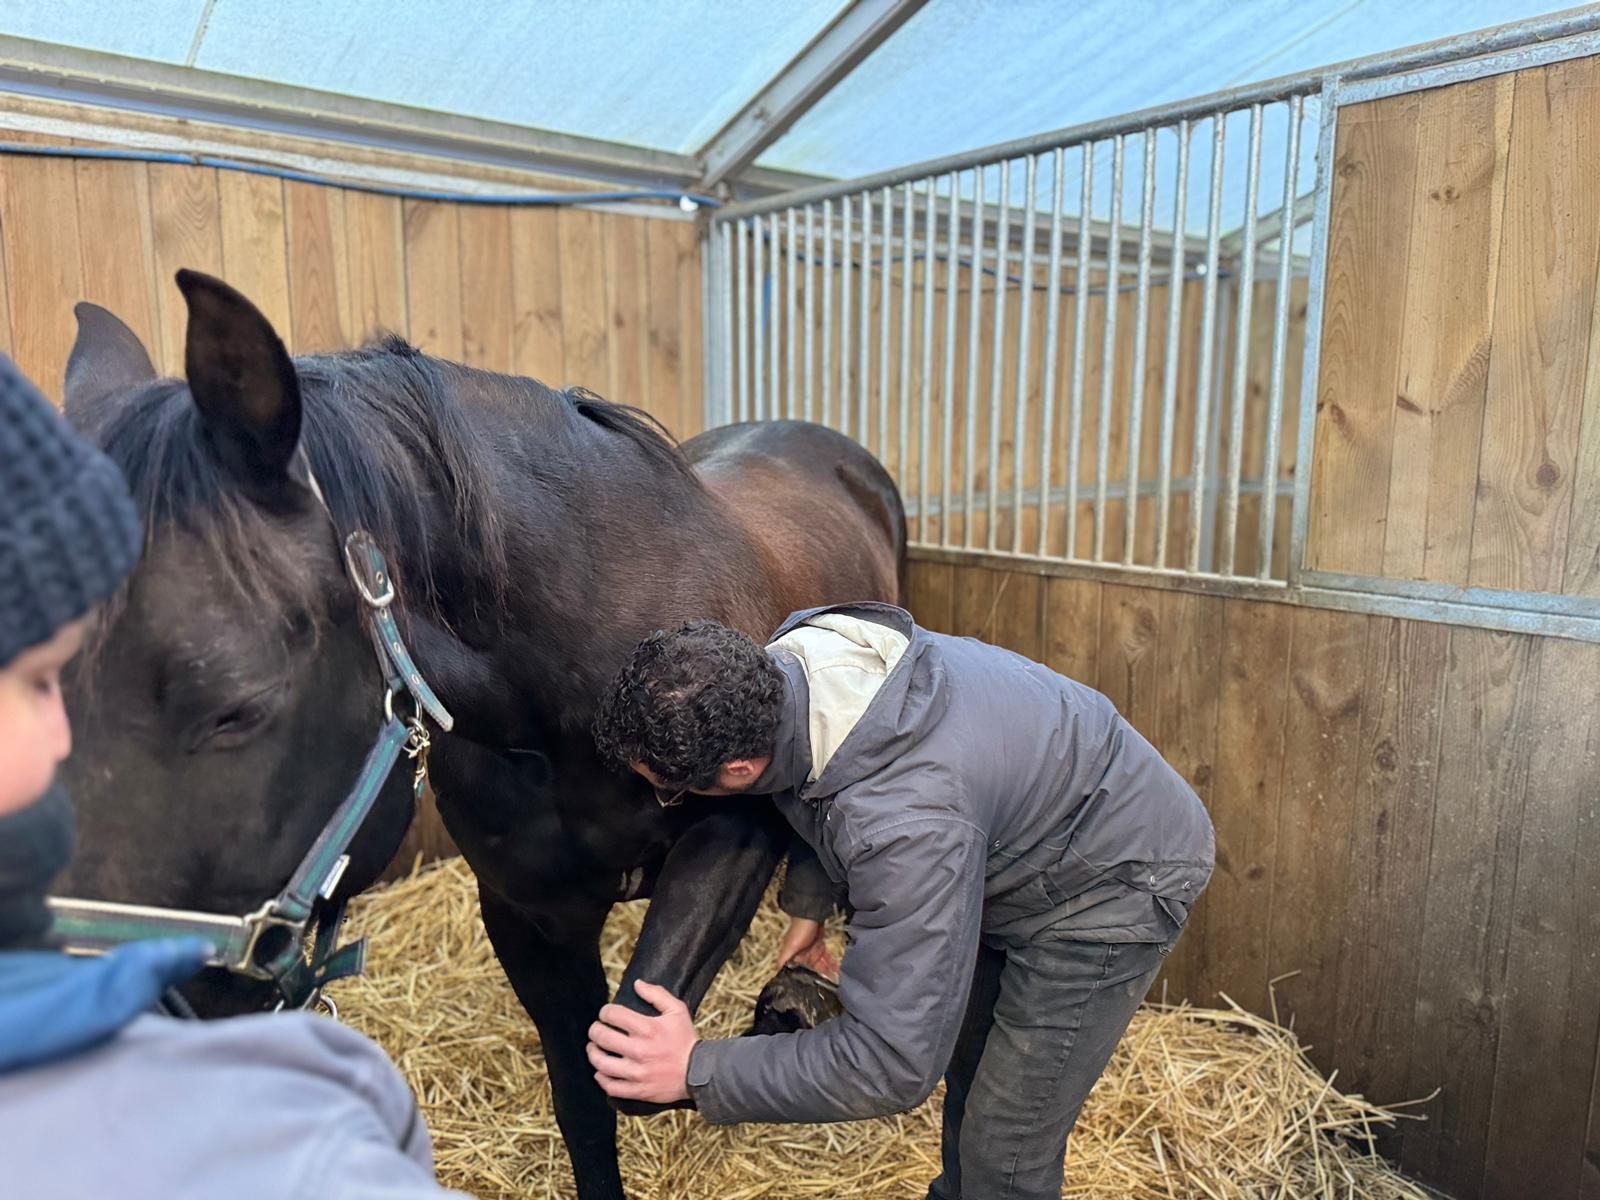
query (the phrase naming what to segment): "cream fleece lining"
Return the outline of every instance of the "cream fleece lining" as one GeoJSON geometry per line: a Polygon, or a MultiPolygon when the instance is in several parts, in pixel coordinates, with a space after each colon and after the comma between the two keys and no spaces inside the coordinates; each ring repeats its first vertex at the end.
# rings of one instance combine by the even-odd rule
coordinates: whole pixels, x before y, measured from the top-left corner
{"type": "Polygon", "coordinates": [[[804,670],[810,691],[808,722],[812,760],[808,782],[815,781],[857,723],[910,643],[905,636],[886,626],[837,613],[822,613],[770,644],[795,656],[804,670]]]}

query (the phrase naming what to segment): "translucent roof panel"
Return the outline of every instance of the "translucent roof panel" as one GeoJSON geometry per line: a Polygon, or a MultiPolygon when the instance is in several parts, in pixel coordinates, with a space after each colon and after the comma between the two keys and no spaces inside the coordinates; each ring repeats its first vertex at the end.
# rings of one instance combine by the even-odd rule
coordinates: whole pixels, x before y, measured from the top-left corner
{"type": "Polygon", "coordinates": [[[780,3],[713,4],[663,0],[554,0],[492,4],[439,0],[215,0],[200,29],[205,0],[142,0],[137,4],[108,5],[97,0],[10,0],[0,8],[0,32],[207,69],[229,74],[666,150],[691,152],[711,137],[842,9],[848,0],[784,0],[780,3]]]}
{"type": "MultiPolygon", "coordinates": [[[[3,0],[0,32],[239,76],[670,151],[695,152],[826,26],[851,0],[530,0],[499,4],[452,0],[165,0],[3,0]]],[[[1283,74],[1557,10],[1568,0],[952,0],[932,0],[761,157],[761,164],[822,176],[851,177],[1283,74]]],[[[1268,129],[1267,163],[1283,154],[1268,129]]],[[[1271,170],[1263,168],[1263,194],[1272,194],[1271,170]]]]}
{"type": "MultiPolygon", "coordinates": [[[[762,165],[843,179],[1252,82],[1567,8],[1571,4],[1541,0],[1360,0],[1230,0],[1174,4],[1156,0],[933,0],[759,159],[762,165]]],[[[1264,148],[1268,157],[1283,153],[1281,144],[1264,148]]]]}
{"type": "Polygon", "coordinates": [[[0,34],[173,63],[184,62],[206,6],[205,0],[140,0],[140,4],[111,6],[75,0],[8,0],[0,9],[0,34]]]}

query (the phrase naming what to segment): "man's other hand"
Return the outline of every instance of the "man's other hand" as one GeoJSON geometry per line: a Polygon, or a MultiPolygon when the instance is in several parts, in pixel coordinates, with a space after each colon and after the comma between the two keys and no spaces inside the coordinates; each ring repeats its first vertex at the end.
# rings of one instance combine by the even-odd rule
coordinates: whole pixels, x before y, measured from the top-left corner
{"type": "Polygon", "coordinates": [[[780,969],[792,961],[834,979],[838,978],[841,964],[826,946],[822,922],[804,918],[792,918],[790,926],[783,938],[778,951],[776,967],[780,969]]]}
{"type": "Polygon", "coordinates": [[[605,1005],[589,1031],[588,1055],[601,1088],[612,1098],[669,1104],[688,1098],[687,1075],[690,1054],[698,1038],[686,1006],[663,987],[637,980],[634,987],[638,995],[660,1014],[651,1018],[617,1004],[605,1005]]]}

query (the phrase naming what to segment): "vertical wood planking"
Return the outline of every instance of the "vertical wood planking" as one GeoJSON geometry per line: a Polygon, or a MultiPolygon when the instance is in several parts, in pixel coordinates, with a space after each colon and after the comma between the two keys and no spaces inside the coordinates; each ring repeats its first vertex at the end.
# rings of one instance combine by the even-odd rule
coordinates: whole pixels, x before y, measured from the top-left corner
{"type": "Polygon", "coordinates": [[[557,211],[534,208],[519,208],[510,213],[513,308],[513,365],[516,372],[555,387],[563,387],[567,380],[563,348],[563,300],[557,211]]]}
{"type": "Polygon", "coordinates": [[[1100,644],[1099,632],[1104,586],[1098,582],[1051,577],[1046,582],[1044,609],[1044,662],[1052,669],[1077,681],[1093,686],[1098,677],[1100,644]]]}
{"type": "Polygon", "coordinates": [[[1591,1094],[1587,1137],[1581,1156],[1580,1200],[1600,1200],[1600,1046],[1597,1046],[1594,1080],[1591,1094]]]}
{"type": "Polygon", "coordinates": [[[8,206],[5,171],[7,166],[0,160],[0,351],[14,357],[14,347],[11,314],[10,284],[5,227],[12,222],[12,210],[8,206]]]}
{"type": "Polygon", "coordinates": [[[121,318],[155,356],[156,344],[156,285],[149,180],[145,165],[86,160],[75,164],[79,231],[82,262],[82,298],[102,305],[121,318]]]}
{"type": "Polygon", "coordinates": [[[1562,588],[1595,291],[1600,263],[1600,193],[1593,184],[1600,175],[1600,59],[1590,57],[1523,72],[1516,75],[1499,268],[1493,319],[1494,350],[1489,362],[1488,397],[1476,492],[1470,582],[1478,586],[1557,592],[1562,588]]]}
{"type": "Polygon", "coordinates": [[[954,592],[952,617],[953,633],[992,641],[995,625],[995,600],[1000,577],[1006,573],[975,566],[961,568],[957,574],[954,592]]]}
{"type": "Polygon", "coordinates": [[[384,333],[409,336],[406,300],[406,261],[403,206],[400,199],[350,191],[344,195],[349,291],[345,330],[359,344],[384,333]]]}
{"type": "Polygon", "coordinates": [[[1149,740],[1156,736],[1161,693],[1164,689],[1158,662],[1159,632],[1158,609],[1160,594],[1152,589],[1106,584],[1102,594],[1098,686],[1125,718],[1149,740]]]}
{"type": "Polygon", "coordinates": [[[1492,1086],[1505,1000],[1507,952],[1532,731],[1528,722],[1537,698],[1537,642],[1526,636],[1457,627],[1449,632],[1431,853],[1427,865],[1427,907],[1418,947],[1420,964],[1405,1096],[1422,1097],[1439,1088],[1439,1098],[1422,1112],[1428,1121],[1406,1132],[1403,1166],[1456,1195],[1474,1194],[1482,1176],[1492,1086]]]}
{"type": "Polygon", "coordinates": [[[647,364],[644,391],[636,401],[664,423],[675,437],[684,438],[691,400],[685,389],[679,293],[681,240],[675,224],[656,220],[643,231],[646,241],[645,287],[646,291],[644,338],[647,364]]]}
{"type": "Polygon", "coordinates": [[[511,235],[508,209],[479,206],[463,206],[458,213],[459,230],[462,337],[462,361],[467,365],[500,373],[512,372],[514,360],[512,341],[515,315],[511,235]]]}
{"type": "Polygon", "coordinates": [[[437,202],[405,201],[404,214],[409,341],[426,353],[459,362],[463,356],[459,227],[457,207],[437,202]]]}
{"type": "Polygon", "coordinates": [[[703,281],[700,256],[705,246],[701,238],[701,229],[684,221],[673,225],[677,250],[680,388],[681,413],[676,431],[681,438],[689,438],[705,428],[704,380],[703,281]]]}
{"type": "MultiPolygon", "coordinates": [[[[1264,490],[1258,494],[1241,494],[1238,509],[1238,528],[1235,555],[1235,573],[1254,577],[1258,567],[1260,510],[1270,483],[1265,466],[1265,436],[1272,358],[1274,323],[1271,318],[1277,295],[1276,281],[1255,282],[1252,291],[1252,318],[1245,363],[1246,377],[1243,431],[1241,441],[1241,478],[1244,483],[1260,482],[1264,490]]],[[[1224,420],[1221,431],[1220,460],[1226,465],[1231,452],[1229,424],[1224,420]]],[[[1218,525],[1220,535],[1225,516],[1225,497],[1219,494],[1218,525]]]]}
{"type": "MultiPolygon", "coordinates": [[[[1160,690],[1159,715],[1149,738],[1210,809],[1214,799],[1224,600],[1174,591],[1155,596],[1158,614],[1156,687],[1160,690]]],[[[1203,1000],[1194,987],[1203,970],[1207,939],[1202,931],[1213,918],[1210,904],[1203,895],[1191,914],[1186,932],[1162,969],[1162,981],[1169,999],[1203,1000]]],[[[1215,919],[1226,920],[1226,914],[1218,913],[1215,919]]]]}
{"type": "Polygon", "coordinates": [[[1372,1095],[1397,1096],[1405,1085],[1419,968],[1417,952],[1425,918],[1427,867],[1431,844],[1444,671],[1449,631],[1446,626],[1375,617],[1369,621],[1363,673],[1363,697],[1356,788],[1352,799],[1350,851],[1337,1007],[1336,1040],[1330,1049],[1346,1075],[1372,1095]]]}
{"type": "Polygon", "coordinates": [[[1395,406],[1416,159],[1416,93],[1345,108],[1340,115],[1334,165],[1335,180],[1329,233],[1322,350],[1307,556],[1310,567],[1372,575],[1382,570],[1395,406]]]}
{"type": "Polygon", "coordinates": [[[1285,726],[1287,666],[1290,661],[1293,610],[1283,605],[1228,599],[1224,604],[1212,818],[1216,829],[1217,866],[1203,904],[1213,915],[1203,926],[1202,969],[1196,977],[1197,1000],[1208,1002],[1223,988],[1245,1007],[1264,1012],[1267,1001],[1268,939],[1285,726]]]}
{"type": "Polygon", "coordinates": [[[1538,1196],[1542,1200],[1575,1200],[1586,1176],[1593,1182],[1594,1165],[1582,1159],[1595,1078],[1600,986],[1600,797],[1600,705],[1594,703],[1595,680],[1600,677],[1600,646],[1544,638],[1539,645],[1539,674],[1529,716],[1532,737],[1511,913],[1506,994],[1491,1105],[1483,1192],[1492,1196],[1538,1196]]]}
{"type": "MultiPolygon", "coordinates": [[[[1583,413],[1573,478],[1572,514],[1564,567],[1562,591],[1569,595],[1600,596],[1600,279],[1597,288],[1589,337],[1583,413]]],[[[1600,1198],[1600,1183],[1596,1183],[1596,1195],[1600,1198]]],[[[1600,1163],[1600,1151],[1594,1160],[1600,1163]]]]}
{"type": "Polygon", "coordinates": [[[648,404],[646,385],[648,367],[647,270],[648,258],[643,221],[607,213],[603,218],[605,245],[604,285],[608,328],[607,346],[608,352],[607,399],[644,408],[648,404]]]}
{"type": "MultiPolygon", "coordinates": [[[[1172,469],[1174,481],[1192,473],[1194,465],[1194,425],[1197,418],[1201,322],[1203,310],[1203,280],[1185,282],[1185,294],[1182,300],[1183,322],[1181,336],[1177,405],[1174,424],[1172,469]]],[[[1180,490],[1175,484],[1173,488],[1165,567],[1182,567],[1185,562],[1192,493],[1189,489],[1180,490]]],[[[1292,453],[1293,439],[1286,435],[1284,439],[1292,453]]]]}
{"type": "Polygon", "coordinates": [[[609,386],[609,355],[605,285],[605,260],[602,217],[595,213],[574,209],[562,209],[557,213],[559,257],[562,294],[562,336],[566,383],[599,391],[609,386]]]}
{"type": "Polygon", "coordinates": [[[994,643],[1036,661],[1043,656],[1043,621],[1044,581],[1039,575],[1027,572],[1013,571],[1003,573],[996,591],[994,643]]]}
{"type": "Polygon", "coordinates": [[[333,351],[348,348],[355,340],[344,324],[349,310],[349,264],[345,230],[344,194],[338,189],[290,181],[284,185],[287,219],[290,292],[293,335],[290,349],[297,354],[333,351]]]}
{"type": "Polygon", "coordinates": [[[1418,95],[1417,166],[1413,194],[1398,385],[1395,396],[1394,435],[1383,565],[1384,575],[1466,584],[1470,564],[1473,503],[1490,365],[1490,331],[1500,253],[1514,75],[1500,75],[1418,95]]]}
{"type": "Polygon", "coordinates": [[[217,182],[223,279],[258,307],[293,351],[289,270],[287,254],[285,186],[282,180],[244,172],[218,171],[217,182]]]}
{"type": "Polygon", "coordinates": [[[224,273],[220,228],[219,198],[216,169],[149,163],[148,170],[152,212],[153,244],[157,283],[159,349],[151,346],[158,368],[168,374],[181,375],[188,311],[173,281],[177,269],[188,268],[220,276],[224,273]]]}
{"type": "Polygon", "coordinates": [[[66,363],[75,335],[72,306],[83,295],[75,167],[67,159],[12,157],[3,161],[6,212],[3,233],[9,280],[13,356],[21,370],[59,404],[66,363]]]}
{"type": "Polygon", "coordinates": [[[914,560],[909,563],[904,593],[899,600],[912,614],[917,623],[936,632],[953,633],[954,595],[958,576],[970,569],[949,564],[914,560]]]}
{"type": "MultiPolygon", "coordinates": [[[[1297,458],[1301,387],[1306,340],[1310,280],[1305,277],[1291,280],[1289,317],[1285,360],[1283,405],[1278,471],[1278,478],[1292,487],[1293,478],[1301,468],[1297,458]]],[[[1287,578],[1292,526],[1292,494],[1276,496],[1277,511],[1274,524],[1273,565],[1273,578],[1287,578]]]]}
{"type": "MultiPolygon", "coordinates": [[[[1039,583],[1043,661],[1106,692],[1209,803],[1218,832],[1218,871],[1163,972],[1161,996],[1208,1003],[1221,991],[1265,1013],[1269,977],[1299,972],[1278,984],[1279,1004],[1322,1069],[1381,1102],[1446,1090],[1423,1125],[1405,1125],[1381,1144],[1423,1175],[1463,1197],[1524,1195],[1507,1181],[1526,1177],[1570,1189],[1536,1193],[1573,1198],[1583,1176],[1600,1028],[1591,999],[1600,965],[1579,948],[1600,940],[1600,802],[1589,783],[1600,774],[1600,717],[1574,701],[1600,669],[1600,648],[1518,635],[1061,578],[1039,583]],[[1559,1056],[1558,1094],[1530,1117],[1522,1098],[1536,1092],[1559,1056]],[[1555,683],[1537,677],[1543,654],[1572,656],[1555,683]],[[1563,703],[1577,714],[1558,724],[1548,713],[1563,703]],[[1531,1120],[1551,1125],[1527,1147],[1531,1120]],[[1480,1191],[1486,1163],[1501,1181],[1480,1191]],[[1490,1136],[1498,1137],[1498,1160],[1484,1153],[1490,1136]],[[1529,876],[1530,846],[1543,865],[1529,876]]],[[[1025,573],[912,560],[912,604],[951,611],[954,632],[1014,643],[1028,599],[1005,611],[1025,573]]]]}
{"type": "Polygon", "coordinates": [[[1269,978],[1298,973],[1278,985],[1280,1010],[1325,1066],[1336,1037],[1335,1007],[1328,1001],[1338,993],[1342,925],[1346,906],[1363,689],[1362,662],[1370,619],[1365,615],[1306,609],[1294,613],[1293,646],[1289,666],[1282,794],[1279,806],[1268,962],[1269,978]]]}

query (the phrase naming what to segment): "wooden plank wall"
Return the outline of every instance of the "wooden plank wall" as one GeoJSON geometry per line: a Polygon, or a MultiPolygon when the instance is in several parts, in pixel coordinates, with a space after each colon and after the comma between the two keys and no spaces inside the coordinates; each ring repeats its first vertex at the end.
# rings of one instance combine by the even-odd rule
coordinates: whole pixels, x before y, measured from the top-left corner
{"type": "Polygon", "coordinates": [[[180,374],[186,313],[171,276],[181,266],[213,272],[245,292],[270,317],[294,354],[358,345],[380,329],[400,334],[428,353],[492,370],[532,375],[554,385],[576,384],[650,411],[682,438],[703,427],[698,236],[692,223],[572,209],[496,207],[413,201],[223,170],[179,165],[0,156],[0,343],[51,395],[58,392],[75,332],[72,304],[86,298],[116,311],[147,343],[158,368],[180,374]]]}
{"type": "Polygon", "coordinates": [[[1324,1070],[1338,1070],[1341,1085],[1387,1102],[1441,1093],[1420,1110],[1428,1119],[1382,1141],[1403,1166],[1461,1200],[1593,1200],[1600,1192],[1595,1140],[1600,1127],[1600,769],[1600,645],[914,559],[909,603],[923,624],[1004,644],[1101,689],[1196,787],[1217,825],[1218,869],[1161,981],[1169,997],[1210,1004],[1223,991],[1254,1011],[1270,1012],[1269,986],[1324,1070]]]}
{"type": "MultiPolygon", "coordinates": [[[[143,338],[159,370],[181,375],[186,311],[172,276],[182,266],[217,274],[248,295],[272,321],[293,354],[356,346],[380,330],[397,333],[431,354],[485,369],[533,376],[555,385],[575,384],[648,410],[682,439],[703,428],[700,269],[696,228],[691,223],[573,209],[496,207],[413,201],[208,167],[0,155],[0,346],[52,396],[58,396],[76,329],[71,306],[85,298],[112,309],[143,338]]],[[[454,850],[428,798],[396,860],[395,871],[454,850]]]]}
{"type": "Polygon", "coordinates": [[[1348,107],[1339,114],[1308,565],[1334,571],[1577,595],[1600,595],[1600,327],[1595,299],[1600,266],[1600,58],[1588,58],[1348,107]]]}

